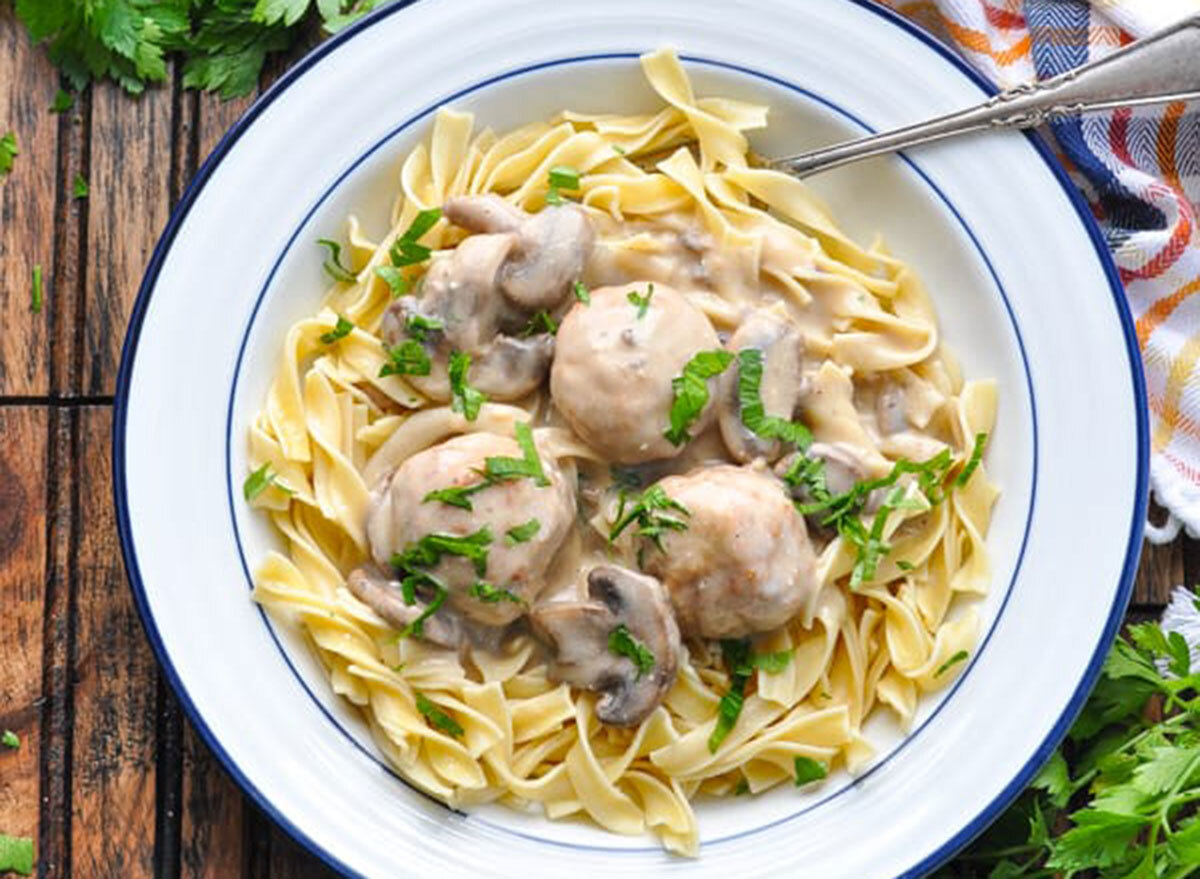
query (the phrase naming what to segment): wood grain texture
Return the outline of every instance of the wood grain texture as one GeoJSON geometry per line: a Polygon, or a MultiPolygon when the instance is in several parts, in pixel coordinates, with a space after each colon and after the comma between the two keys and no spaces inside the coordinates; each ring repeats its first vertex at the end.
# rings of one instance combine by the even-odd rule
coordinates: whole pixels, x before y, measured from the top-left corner
{"type": "Polygon", "coordinates": [[[0,447],[0,609],[0,642],[5,646],[0,652],[0,730],[11,730],[21,738],[20,748],[13,750],[0,745],[0,832],[18,836],[37,836],[39,823],[40,769],[40,712],[45,556],[45,487],[48,414],[46,408],[0,408],[0,435],[6,440],[0,447]]]}
{"type": "Polygon", "coordinates": [[[246,859],[245,811],[249,808],[241,793],[191,727],[187,725],[185,733],[182,771],[183,775],[181,865],[181,876],[185,879],[222,879],[241,875],[246,859]]]}
{"type": "Polygon", "coordinates": [[[76,599],[75,648],[72,660],[75,705],[72,762],[71,875],[110,879],[131,879],[152,875],[155,816],[155,748],[157,671],[135,610],[120,558],[113,506],[109,443],[112,415],[108,407],[84,407],[72,412],[77,420],[73,458],[78,476],[77,531],[73,575],[76,599]]]}
{"type": "Polygon", "coordinates": [[[0,335],[0,395],[15,396],[43,395],[50,391],[49,336],[56,300],[53,253],[59,118],[47,111],[56,93],[57,75],[43,53],[33,47],[9,5],[0,4],[0,138],[11,132],[17,137],[19,152],[10,175],[0,179],[0,320],[6,331],[0,335]],[[45,295],[40,315],[31,311],[31,284],[35,265],[42,266],[45,295]]]}
{"type": "Polygon", "coordinates": [[[1186,545],[1184,540],[1177,540],[1171,543],[1163,545],[1156,545],[1146,542],[1143,546],[1132,603],[1139,606],[1161,606],[1169,600],[1170,590],[1184,582],[1186,545]]]}
{"type": "Polygon", "coordinates": [[[279,828],[271,826],[269,879],[337,879],[338,874],[327,867],[319,860],[310,854],[279,828]]]}
{"type": "Polygon", "coordinates": [[[89,395],[113,394],[126,323],[152,250],[168,219],[171,193],[173,94],[170,88],[153,88],[134,101],[109,82],[93,85],[91,112],[92,137],[90,147],[91,191],[88,208],[86,273],[88,280],[85,307],[82,315],[83,341],[80,392],[89,395]]]}

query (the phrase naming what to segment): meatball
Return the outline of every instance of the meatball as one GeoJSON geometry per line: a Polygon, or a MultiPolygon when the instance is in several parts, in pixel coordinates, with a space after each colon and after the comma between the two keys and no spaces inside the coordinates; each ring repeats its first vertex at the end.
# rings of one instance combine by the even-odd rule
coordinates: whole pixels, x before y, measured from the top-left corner
{"type": "Polygon", "coordinates": [[[662,538],[662,552],[648,544],[644,553],[644,570],[660,579],[669,591],[680,628],[685,635],[712,638],[735,638],[776,629],[798,613],[818,591],[815,557],[802,516],[798,515],[777,479],[755,468],[720,465],[665,478],[659,484],[668,496],[688,509],[686,530],[668,531],[662,538]]]}
{"type": "MultiPolygon", "coordinates": [[[[615,463],[632,464],[672,457],[681,450],[664,436],[674,396],[672,382],[697,352],[721,348],[717,335],[706,316],[672,288],[657,284],[636,283],[592,290],[590,304],[576,303],[563,320],[557,335],[555,359],[551,369],[551,393],[558,410],[584,441],[615,463]],[[650,300],[644,307],[630,300],[630,292],[650,300]]],[[[710,400],[690,429],[693,436],[706,428],[716,415],[710,379],[710,400]]]]}
{"type": "Polygon", "coordinates": [[[435,499],[425,500],[429,493],[440,489],[480,485],[487,457],[522,458],[522,450],[514,439],[483,432],[455,437],[412,456],[375,490],[367,523],[368,537],[373,557],[378,565],[388,567],[391,556],[430,534],[466,536],[487,528],[491,537],[482,574],[468,558],[445,554],[429,571],[449,589],[448,602],[469,619],[492,625],[504,625],[522,615],[543,589],[546,570],[565,537],[574,519],[574,491],[555,462],[541,455],[541,464],[549,485],[539,486],[533,478],[522,477],[489,485],[468,496],[470,510],[435,499]],[[472,587],[480,581],[514,594],[521,602],[486,597],[472,587]],[[507,532],[537,519],[537,531],[523,541],[505,540],[507,532]]]}

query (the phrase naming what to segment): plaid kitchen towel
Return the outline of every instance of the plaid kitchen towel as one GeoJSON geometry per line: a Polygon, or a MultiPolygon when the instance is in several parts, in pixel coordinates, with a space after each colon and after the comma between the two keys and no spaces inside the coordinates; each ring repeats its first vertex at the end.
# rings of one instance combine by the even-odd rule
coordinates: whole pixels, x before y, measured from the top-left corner
{"type": "MultiPolygon", "coordinates": [[[[1163,107],[1095,114],[1050,124],[1057,152],[1086,197],[1104,232],[1124,284],[1142,354],[1150,404],[1152,492],[1172,516],[1164,527],[1148,527],[1147,536],[1159,542],[1174,538],[1181,524],[1194,536],[1200,536],[1200,231],[1196,227],[1200,193],[1200,103],[1175,103],[1163,107]]],[[[890,6],[955,45],[972,65],[1002,88],[1033,79],[1053,77],[1190,15],[1200,14],[1199,0],[914,0],[884,0],[890,6]]]]}

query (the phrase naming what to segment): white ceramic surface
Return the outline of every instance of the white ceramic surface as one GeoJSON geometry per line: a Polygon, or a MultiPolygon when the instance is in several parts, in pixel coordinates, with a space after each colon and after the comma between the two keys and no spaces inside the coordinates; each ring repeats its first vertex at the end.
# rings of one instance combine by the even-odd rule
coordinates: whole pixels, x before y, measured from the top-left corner
{"type": "Polygon", "coordinates": [[[874,766],[856,781],[841,772],[816,791],[696,803],[704,848],[694,862],[665,856],[651,838],[629,839],[494,806],[459,815],[411,790],[381,763],[361,720],[336,698],[296,632],[271,624],[249,599],[248,571],[276,541],[265,521],[240,503],[247,422],[262,404],[288,324],[315,309],[324,289],[316,237],[339,237],[352,210],[370,231],[382,232],[400,159],[427,132],[431,109],[448,101],[500,129],[562,110],[629,111],[656,105],[635,61],[637,53],[669,43],[683,54],[697,91],[770,103],[772,128],[750,138],[760,154],[785,154],[870,128],[889,127],[981,100],[984,89],[941,49],[891,16],[856,0],[760,0],[752,5],[711,0],[559,0],[422,0],[384,11],[307,58],[261,100],[216,152],[172,220],[148,272],[128,338],[120,383],[114,453],[120,522],[127,565],[152,644],[197,728],[258,803],[316,853],[346,873],[374,876],[738,876],[889,877],[924,873],[987,825],[1056,743],[1087,690],[1128,597],[1144,513],[1146,444],[1143,393],[1127,315],[1099,240],[1042,150],[1021,134],[988,136],[841,169],[813,181],[849,232],[863,241],[881,231],[896,254],[914,264],[931,290],[946,338],[970,377],[997,377],[1001,403],[987,463],[1004,490],[988,540],[994,557],[994,589],[983,606],[985,638],[956,685],[926,702],[908,738],[882,718],[867,727],[881,748],[874,766]]]}

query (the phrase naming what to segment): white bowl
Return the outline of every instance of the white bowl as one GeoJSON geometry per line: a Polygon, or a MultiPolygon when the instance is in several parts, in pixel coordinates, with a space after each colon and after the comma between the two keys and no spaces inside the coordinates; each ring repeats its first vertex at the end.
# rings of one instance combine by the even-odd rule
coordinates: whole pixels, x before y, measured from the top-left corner
{"type": "Polygon", "coordinates": [[[678,46],[698,92],[770,103],[772,128],[751,138],[757,152],[777,155],[979,102],[990,90],[944,47],[887,11],[858,0],[761,0],[751,7],[720,0],[504,0],[423,0],[389,7],[315,50],[254,105],[205,164],[169,223],[149,266],[126,341],[118,391],[114,454],[120,532],[134,595],[156,654],[197,730],[256,803],[313,852],[348,875],[623,875],[885,877],[922,874],[950,856],[998,815],[1059,741],[1093,682],[1131,591],[1145,512],[1148,441],[1140,361],[1119,282],[1088,212],[1044,146],[1033,137],[995,133],[834,171],[813,181],[852,236],[867,240],[878,230],[928,283],[946,338],[970,377],[997,377],[1001,407],[989,451],[989,471],[1004,489],[988,540],[996,568],[981,641],[956,685],[925,701],[908,737],[880,720],[867,727],[881,753],[857,780],[841,774],[810,795],[783,788],[762,797],[697,802],[703,851],[694,862],[666,856],[655,843],[493,807],[456,813],[412,790],[383,764],[358,716],[330,691],[326,676],[294,631],[277,627],[249,600],[249,570],[276,541],[267,523],[239,501],[247,422],[263,401],[288,324],[316,309],[324,288],[315,238],[338,237],[351,210],[372,230],[383,230],[400,158],[425,134],[433,108],[448,102],[501,129],[563,110],[628,111],[655,105],[636,63],[637,54],[664,44],[678,46]]]}

